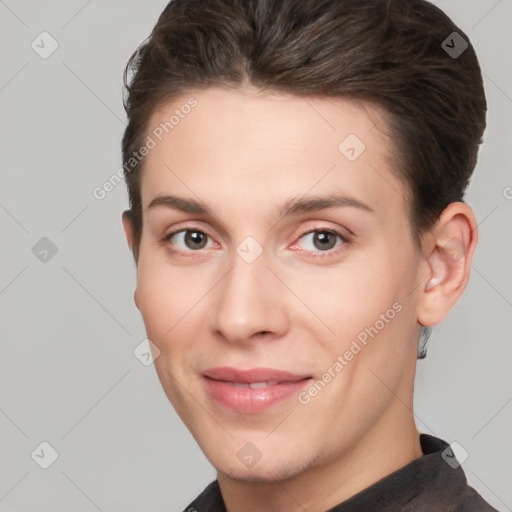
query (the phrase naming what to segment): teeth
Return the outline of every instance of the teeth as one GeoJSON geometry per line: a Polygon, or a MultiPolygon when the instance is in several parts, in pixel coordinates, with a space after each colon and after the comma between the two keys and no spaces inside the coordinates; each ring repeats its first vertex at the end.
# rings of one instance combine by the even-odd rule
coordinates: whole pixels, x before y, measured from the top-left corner
{"type": "Polygon", "coordinates": [[[274,386],[278,384],[278,381],[269,381],[265,382],[244,383],[232,382],[228,382],[228,384],[234,387],[241,388],[246,388],[250,387],[252,389],[258,389],[265,388],[269,386],[274,386]]]}
{"type": "Polygon", "coordinates": [[[266,382],[257,382],[251,383],[248,385],[252,388],[250,389],[258,389],[265,388],[265,387],[277,385],[279,383],[276,381],[270,381],[266,382]]]}

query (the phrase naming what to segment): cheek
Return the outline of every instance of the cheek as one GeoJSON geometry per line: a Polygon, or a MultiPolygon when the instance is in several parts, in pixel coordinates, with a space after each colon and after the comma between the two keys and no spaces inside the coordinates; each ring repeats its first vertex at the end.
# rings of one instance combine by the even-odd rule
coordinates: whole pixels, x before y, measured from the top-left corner
{"type": "Polygon", "coordinates": [[[386,312],[398,298],[399,288],[389,277],[389,272],[383,272],[378,263],[373,265],[367,264],[348,267],[341,266],[337,269],[331,268],[328,272],[321,274],[310,273],[306,278],[295,276],[295,283],[291,285],[298,295],[304,298],[304,303],[310,307],[330,329],[333,339],[345,339],[355,335],[361,330],[376,322],[381,314],[386,312]]]}
{"type": "Polygon", "coordinates": [[[137,279],[137,290],[136,290],[138,306],[144,321],[146,328],[149,337],[153,336],[155,338],[154,342],[159,344],[165,336],[168,330],[176,323],[179,312],[179,306],[182,302],[177,298],[180,294],[176,285],[170,278],[168,269],[162,268],[162,266],[147,260],[140,260],[139,265],[137,279]]]}
{"type": "Polygon", "coordinates": [[[205,314],[201,307],[201,301],[204,303],[207,279],[191,267],[187,269],[173,266],[156,258],[151,261],[149,258],[139,263],[136,292],[138,307],[143,318],[148,336],[161,350],[169,350],[180,351],[179,340],[186,339],[185,331],[190,329],[192,324],[196,328],[202,324],[198,315],[205,314]]]}
{"type": "Polygon", "coordinates": [[[320,325],[317,332],[328,332],[327,336],[323,335],[318,337],[323,345],[326,355],[334,362],[338,356],[347,353],[350,367],[349,372],[361,363],[380,366],[386,365],[392,351],[399,350],[401,354],[409,353],[410,340],[415,328],[414,309],[410,292],[416,286],[415,279],[414,264],[407,259],[405,254],[394,255],[390,248],[388,251],[376,251],[362,261],[317,275],[308,279],[308,284],[298,279],[296,286],[297,294],[317,312],[323,323],[329,327],[330,333],[320,325]]]}

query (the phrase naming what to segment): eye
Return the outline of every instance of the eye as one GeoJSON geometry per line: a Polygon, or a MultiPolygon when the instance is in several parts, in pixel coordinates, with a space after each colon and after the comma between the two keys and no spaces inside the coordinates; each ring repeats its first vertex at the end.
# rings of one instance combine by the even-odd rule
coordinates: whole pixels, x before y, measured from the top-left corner
{"type": "MultiPolygon", "coordinates": [[[[186,228],[169,233],[160,241],[166,245],[171,252],[177,252],[186,253],[197,252],[215,245],[214,242],[208,246],[208,239],[212,240],[209,235],[199,229],[193,228],[186,228]]],[[[295,244],[292,248],[298,247],[308,252],[327,253],[325,256],[335,253],[334,249],[349,241],[348,239],[338,231],[330,229],[313,229],[303,234],[299,240],[304,241],[295,244]]]]}
{"type": "Polygon", "coordinates": [[[190,228],[173,232],[167,235],[161,242],[166,242],[177,248],[177,251],[186,252],[192,252],[201,250],[206,248],[209,236],[201,230],[190,228]]]}
{"type": "Polygon", "coordinates": [[[331,250],[347,242],[347,239],[342,234],[335,230],[327,229],[315,229],[303,234],[300,239],[306,241],[302,245],[298,244],[301,248],[308,251],[325,252],[337,252],[331,250]]]}

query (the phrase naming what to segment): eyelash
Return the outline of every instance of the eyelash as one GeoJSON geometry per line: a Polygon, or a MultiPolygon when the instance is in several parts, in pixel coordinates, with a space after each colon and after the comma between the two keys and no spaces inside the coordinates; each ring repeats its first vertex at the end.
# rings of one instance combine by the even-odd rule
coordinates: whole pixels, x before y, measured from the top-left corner
{"type": "MultiPolygon", "coordinates": [[[[299,240],[312,233],[329,233],[337,236],[343,242],[333,248],[325,251],[306,251],[314,254],[314,258],[319,258],[332,256],[338,253],[341,248],[349,242],[348,238],[337,230],[329,228],[320,228],[322,227],[308,230],[301,235],[298,240],[299,240]]],[[[176,230],[166,235],[160,242],[165,245],[168,251],[174,254],[180,254],[188,257],[192,256],[194,252],[200,252],[203,250],[197,250],[183,251],[171,248],[168,243],[173,236],[182,232],[198,232],[203,234],[212,239],[210,235],[203,230],[193,226],[188,226],[177,230],[176,230]]]]}

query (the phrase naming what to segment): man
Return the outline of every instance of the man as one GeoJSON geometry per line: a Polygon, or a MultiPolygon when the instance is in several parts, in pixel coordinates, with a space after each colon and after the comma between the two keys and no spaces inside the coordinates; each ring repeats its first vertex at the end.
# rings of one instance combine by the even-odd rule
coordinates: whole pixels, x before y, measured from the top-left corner
{"type": "Polygon", "coordinates": [[[417,431],[412,410],[416,358],[426,356],[422,338],[447,315],[465,289],[477,240],[476,218],[462,196],[475,166],[485,122],[486,104],[478,62],[466,36],[441,11],[423,0],[174,0],[165,8],[148,40],[133,55],[126,69],[133,71],[125,104],[129,121],[123,141],[123,159],[131,206],[123,215],[124,229],[138,268],[135,301],[143,317],[163,390],[217,472],[217,478],[186,510],[242,512],[271,511],[494,511],[471,487],[447,442],[417,431]]]}

